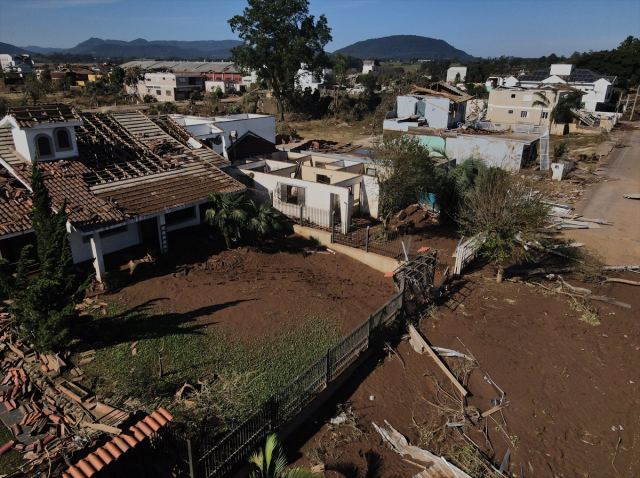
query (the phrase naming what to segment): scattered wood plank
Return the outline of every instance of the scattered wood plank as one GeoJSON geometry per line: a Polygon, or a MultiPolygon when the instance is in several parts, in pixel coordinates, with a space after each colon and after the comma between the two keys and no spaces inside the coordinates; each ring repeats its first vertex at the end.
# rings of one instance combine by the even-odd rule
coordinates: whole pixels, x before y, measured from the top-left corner
{"type": "Polygon", "coordinates": [[[630,309],[631,305],[626,303],[620,302],[605,296],[596,296],[590,295],[590,299],[604,302],[630,309]]]}
{"type": "Polygon", "coordinates": [[[103,431],[108,433],[118,435],[122,433],[122,430],[118,428],[99,423],[90,423],[85,421],[81,421],[80,424],[81,426],[91,428],[97,430],[103,431]]]}
{"type": "Polygon", "coordinates": [[[447,376],[464,397],[469,393],[453,374],[439,356],[431,347],[415,328],[413,325],[409,325],[409,331],[412,339],[416,345],[414,348],[422,346],[423,351],[426,350],[447,376]]]}
{"type": "Polygon", "coordinates": [[[504,406],[506,405],[498,405],[482,413],[481,416],[483,418],[487,417],[500,410],[506,407],[504,406]]]}
{"type": "Polygon", "coordinates": [[[606,282],[610,282],[621,283],[636,286],[640,286],[640,281],[633,281],[624,279],[614,278],[608,278],[604,281],[606,282]]]}

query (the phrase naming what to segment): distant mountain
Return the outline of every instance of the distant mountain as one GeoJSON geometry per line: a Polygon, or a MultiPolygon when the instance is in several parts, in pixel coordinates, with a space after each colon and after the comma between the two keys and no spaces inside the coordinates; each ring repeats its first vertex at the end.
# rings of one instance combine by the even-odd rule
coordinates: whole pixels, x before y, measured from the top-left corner
{"type": "MultiPolygon", "coordinates": [[[[205,58],[220,59],[226,59],[230,57],[230,49],[242,43],[237,40],[224,40],[182,41],[166,40],[150,41],[140,38],[129,42],[125,41],[95,38],[91,38],[69,49],[55,48],[48,48],[33,46],[23,48],[11,46],[17,53],[27,50],[44,55],[55,53],[84,54],[91,54],[99,58],[150,58],[190,60],[201,60],[205,58]]],[[[0,42],[0,46],[7,45],[0,42]]]]}
{"type": "Polygon", "coordinates": [[[335,51],[346,55],[351,51],[352,56],[363,59],[377,59],[402,60],[419,59],[452,59],[456,58],[460,61],[473,61],[474,57],[461,50],[455,48],[443,40],[413,35],[396,35],[361,41],[335,51]]]}
{"type": "Polygon", "coordinates": [[[7,43],[0,42],[0,54],[22,54],[35,55],[34,51],[33,51],[7,43]]]}

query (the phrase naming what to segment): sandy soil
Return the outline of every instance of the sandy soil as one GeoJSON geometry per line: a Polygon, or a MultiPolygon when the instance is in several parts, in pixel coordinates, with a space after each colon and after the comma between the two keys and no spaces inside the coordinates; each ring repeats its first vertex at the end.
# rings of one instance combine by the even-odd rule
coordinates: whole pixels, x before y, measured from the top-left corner
{"type": "MultiPolygon", "coordinates": [[[[510,404],[503,412],[506,423],[505,431],[516,444],[512,452],[509,470],[517,477],[594,477],[617,476],[632,478],[640,475],[639,407],[640,333],[638,287],[608,283],[599,293],[633,305],[628,309],[593,301],[603,323],[595,327],[579,320],[580,313],[570,307],[566,296],[548,295],[536,288],[519,283],[496,284],[490,277],[494,271],[488,267],[457,283],[450,300],[421,324],[422,333],[433,345],[465,352],[457,336],[481,364],[471,374],[469,403],[484,412],[491,407],[490,399],[501,397],[483,378],[486,373],[503,389],[510,404]]],[[[413,420],[419,423],[433,419],[433,407],[423,400],[436,401],[432,376],[436,375],[450,393],[452,389],[448,380],[431,359],[412,350],[408,343],[400,342],[397,351],[406,364],[406,371],[398,358],[391,354],[383,359],[375,357],[362,367],[325,408],[309,421],[288,443],[289,455],[305,465],[319,450],[330,470],[328,477],[363,476],[367,469],[377,469],[376,477],[411,476],[421,471],[388,449],[370,423],[382,425],[386,419],[415,445],[422,444],[413,420]],[[357,417],[358,431],[351,427],[336,428],[323,424],[338,413],[335,404],[342,404],[357,417]]],[[[488,436],[494,450],[487,448],[484,435],[473,428],[467,435],[486,449],[498,467],[507,449],[507,440],[494,422],[489,419],[488,436]]],[[[426,448],[437,453],[449,440],[443,443],[433,440],[426,448]]],[[[628,273],[628,278],[638,280],[637,274],[628,273]]],[[[492,415],[502,424],[500,413],[492,415]]]]}
{"type": "Polygon", "coordinates": [[[340,254],[323,253],[305,254],[309,250],[317,250],[313,244],[297,236],[289,236],[265,245],[263,254],[246,247],[220,252],[211,256],[209,262],[191,263],[177,272],[169,272],[135,283],[108,297],[135,306],[152,300],[160,307],[177,312],[199,311],[198,320],[203,323],[214,324],[223,331],[248,336],[266,336],[278,329],[278,324],[314,314],[328,314],[340,318],[341,334],[345,334],[378,308],[396,292],[392,280],[356,261],[340,254]]]}

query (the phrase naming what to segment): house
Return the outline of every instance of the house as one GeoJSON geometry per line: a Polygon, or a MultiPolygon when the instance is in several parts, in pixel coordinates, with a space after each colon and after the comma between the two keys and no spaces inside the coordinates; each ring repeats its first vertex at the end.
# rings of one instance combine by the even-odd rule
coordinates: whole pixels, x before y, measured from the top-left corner
{"type": "Polygon", "coordinates": [[[298,71],[295,80],[296,88],[304,92],[308,87],[313,92],[320,90],[326,90],[327,88],[324,78],[332,71],[324,68],[319,73],[310,71],[305,68],[305,65],[301,65],[301,67],[298,71]]]}
{"type": "Polygon", "coordinates": [[[223,94],[229,94],[234,93],[239,90],[239,84],[232,80],[222,81],[211,81],[207,80],[205,83],[205,92],[215,92],[219,87],[223,94]]]}
{"type": "Polygon", "coordinates": [[[34,63],[29,55],[17,54],[0,54],[0,64],[4,72],[12,72],[22,76],[30,74],[34,71],[34,63]]]}
{"type": "Polygon", "coordinates": [[[380,64],[379,60],[365,60],[363,63],[363,67],[362,74],[369,74],[377,78],[378,77],[383,74],[394,74],[394,68],[392,65],[384,66],[380,64]]]}
{"type": "Polygon", "coordinates": [[[570,93],[580,91],[561,85],[551,85],[540,88],[526,88],[518,87],[514,88],[498,87],[490,89],[486,115],[488,121],[500,123],[527,123],[537,125],[544,125],[550,127],[552,122],[551,111],[561,99],[570,93]],[[537,101],[545,101],[545,97],[550,105],[546,107],[532,105],[537,101]]]}
{"type": "Polygon", "coordinates": [[[269,115],[253,114],[242,114],[214,117],[204,117],[175,114],[169,115],[170,119],[183,128],[199,141],[227,159],[235,159],[229,156],[229,147],[246,133],[250,131],[271,143],[275,143],[275,117],[269,115]]]}
{"type": "Polygon", "coordinates": [[[377,217],[379,189],[376,173],[377,166],[364,158],[346,157],[342,155],[333,155],[311,154],[288,151],[278,151],[272,153],[234,161],[232,167],[227,170],[233,177],[253,191],[262,192],[276,209],[288,216],[298,218],[321,227],[331,227],[332,213],[336,224],[344,233],[348,232],[353,214],[361,214],[377,217]]]}
{"type": "Polygon", "coordinates": [[[485,83],[487,91],[491,91],[491,89],[501,86],[508,87],[514,87],[518,86],[518,79],[513,76],[490,76],[485,83]]]}
{"type": "Polygon", "coordinates": [[[460,164],[471,158],[481,158],[487,166],[498,167],[515,173],[522,168],[535,164],[540,150],[541,139],[547,130],[543,127],[517,128],[513,125],[501,125],[501,129],[479,127],[471,128],[466,127],[439,133],[434,131],[429,134],[421,133],[408,133],[418,138],[419,142],[434,152],[434,156],[439,157],[443,150],[446,154],[446,158],[460,164]]]}
{"type": "Polygon", "coordinates": [[[466,103],[473,97],[447,83],[439,82],[431,85],[427,88],[415,88],[411,94],[397,97],[396,109],[388,113],[383,125],[384,130],[406,131],[415,127],[426,127],[440,129],[446,129],[465,121],[466,115],[466,103]]]}
{"type": "Polygon", "coordinates": [[[157,72],[155,73],[145,73],[143,79],[135,86],[126,86],[127,93],[143,96],[148,94],[154,96],[159,101],[184,101],[189,99],[191,94],[195,92],[199,94],[203,87],[203,79],[201,73],[183,73],[157,72]]]}
{"type": "Polygon", "coordinates": [[[549,68],[536,71],[530,74],[519,77],[518,81],[521,88],[537,88],[543,85],[566,85],[585,93],[582,98],[582,105],[585,110],[589,112],[594,112],[604,110],[611,101],[613,91],[613,87],[617,84],[617,77],[601,75],[588,69],[576,69],[575,65],[567,64],[554,64],[549,68]]]}
{"type": "Polygon", "coordinates": [[[214,192],[239,192],[246,189],[217,166],[227,163],[224,159],[180,128],[168,133],[141,113],[102,114],[78,113],[67,105],[51,104],[27,107],[11,108],[0,123],[0,253],[11,262],[15,262],[22,245],[34,241],[30,213],[31,204],[30,171],[36,155],[55,209],[67,200],[69,242],[74,264],[93,261],[98,281],[102,281],[105,273],[104,255],[142,244],[163,254],[170,249],[170,231],[198,224],[208,195],[214,192]]]}
{"type": "Polygon", "coordinates": [[[448,83],[453,84],[461,82],[464,82],[467,74],[467,67],[451,67],[447,70],[446,81],[448,83]]]}

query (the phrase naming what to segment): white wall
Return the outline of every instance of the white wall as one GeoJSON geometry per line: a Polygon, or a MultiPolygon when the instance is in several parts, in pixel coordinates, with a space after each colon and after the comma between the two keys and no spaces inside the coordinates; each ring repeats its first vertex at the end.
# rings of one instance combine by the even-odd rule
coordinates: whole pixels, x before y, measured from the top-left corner
{"type": "Polygon", "coordinates": [[[449,158],[455,158],[457,165],[472,157],[484,159],[487,166],[500,167],[509,171],[519,171],[521,166],[522,156],[525,144],[521,142],[481,136],[461,135],[457,135],[457,137],[446,137],[446,151],[449,158]]]}
{"type": "Polygon", "coordinates": [[[456,79],[457,74],[461,75],[460,76],[460,81],[464,81],[466,77],[467,71],[467,67],[450,67],[447,71],[446,81],[449,83],[454,82],[456,79]]]}
{"type": "Polygon", "coordinates": [[[43,134],[47,135],[50,139],[55,156],[43,160],[55,160],[78,156],[78,149],[75,134],[74,126],[64,126],[60,124],[56,125],[55,124],[50,127],[43,127],[39,125],[35,127],[20,129],[12,126],[12,134],[16,151],[26,159],[33,161],[35,157],[37,150],[35,142],[36,136],[43,134]],[[71,140],[72,149],[65,151],[57,151],[55,145],[54,130],[66,128],[71,140]]]}
{"type": "Polygon", "coordinates": [[[362,183],[361,212],[375,218],[377,218],[379,214],[379,189],[378,180],[376,177],[364,175],[362,183]]]}
{"type": "MultiPolygon", "coordinates": [[[[118,234],[111,235],[107,237],[101,238],[102,250],[103,254],[114,252],[140,243],[140,239],[137,223],[128,224],[128,231],[118,234]]],[[[93,259],[90,241],[84,244],[81,233],[77,232],[71,232],[68,236],[73,258],[73,262],[77,263],[93,259]]]]}

